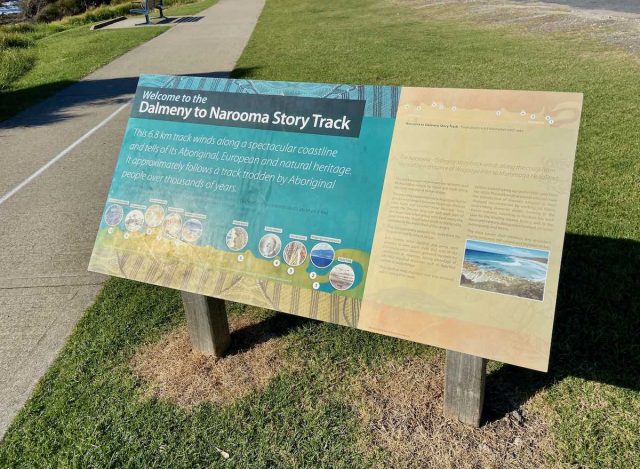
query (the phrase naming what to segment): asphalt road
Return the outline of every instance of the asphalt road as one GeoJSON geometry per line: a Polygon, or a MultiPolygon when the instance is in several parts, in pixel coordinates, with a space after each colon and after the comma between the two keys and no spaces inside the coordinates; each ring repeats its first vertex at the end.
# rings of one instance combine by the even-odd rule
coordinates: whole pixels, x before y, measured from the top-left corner
{"type": "Polygon", "coordinates": [[[54,359],[81,314],[93,301],[106,277],[86,271],[130,108],[128,103],[134,93],[139,73],[157,73],[207,76],[225,76],[234,66],[249,39],[265,0],[221,0],[215,5],[197,15],[203,19],[193,22],[178,23],[167,32],[129,52],[67,89],[11,119],[0,123],[0,332],[0,437],[29,396],[37,382],[54,359]]]}

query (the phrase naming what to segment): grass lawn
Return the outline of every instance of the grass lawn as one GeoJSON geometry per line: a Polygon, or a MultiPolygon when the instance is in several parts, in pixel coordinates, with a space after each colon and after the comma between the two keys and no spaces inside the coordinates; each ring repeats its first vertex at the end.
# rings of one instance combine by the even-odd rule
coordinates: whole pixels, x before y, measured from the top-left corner
{"type": "Polygon", "coordinates": [[[168,16],[185,16],[194,15],[215,4],[217,0],[197,0],[193,1],[185,1],[172,5],[168,8],[165,11],[168,16]]]}
{"type": "MultiPolygon", "coordinates": [[[[169,27],[138,28],[90,31],[90,23],[123,14],[131,8],[131,3],[95,9],[85,14],[49,24],[24,24],[0,26],[0,122],[73,83],[140,44],[166,31],[169,27]]],[[[203,0],[199,1],[177,0],[166,10],[166,14],[175,16],[192,15],[214,4],[217,0],[203,0]]]]}
{"type": "Polygon", "coordinates": [[[0,58],[4,59],[0,64],[0,69],[4,74],[9,75],[8,70],[12,68],[21,68],[12,72],[7,78],[0,93],[0,121],[7,118],[66,87],[140,44],[164,32],[168,28],[157,28],[90,31],[88,25],[69,27],[63,26],[59,32],[55,26],[37,25],[32,33],[22,34],[23,37],[36,36],[31,41],[33,45],[12,55],[3,54],[0,58]]]}
{"type": "MultiPolygon", "coordinates": [[[[637,90],[639,61],[590,40],[567,35],[531,35],[512,30],[430,17],[425,13],[379,0],[346,0],[339,4],[302,0],[269,0],[234,75],[241,77],[282,80],[388,84],[439,87],[531,89],[584,92],[585,96],[563,263],[550,371],[544,374],[495,363],[489,365],[484,428],[475,431],[441,418],[443,351],[377,335],[230,303],[231,324],[249,316],[253,325],[238,328],[231,359],[240,361],[235,374],[255,378],[237,398],[207,403],[198,394],[198,372],[218,366],[197,358],[173,377],[169,366],[156,373],[142,373],[134,365],[143,351],[157,355],[158,366],[180,356],[166,357],[152,344],[184,327],[179,295],[174,291],[121,280],[111,280],[81,321],[62,352],[0,443],[0,466],[267,467],[640,467],[640,290],[637,279],[640,256],[640,132],[637,90]],[[241,360],[248,348],[237,341],[250,328],[259,342],[277,344],[260,372],[241,360]],[[279,363],[275,373],[268,374],[270,360],[279,363]]],[[[220,389],[235,385],[227,374],[218,377],[220,389]]]]}

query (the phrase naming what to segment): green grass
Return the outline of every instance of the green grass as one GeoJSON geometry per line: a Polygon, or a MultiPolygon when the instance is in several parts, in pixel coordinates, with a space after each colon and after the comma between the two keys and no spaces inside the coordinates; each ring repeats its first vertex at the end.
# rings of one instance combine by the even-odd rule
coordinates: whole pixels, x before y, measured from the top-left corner
{"type": "MultiPolygon", "coordinates": [[[[63,19],[60,23],[77,25],[84,24],[88,24],[122,16],[131,15],[129,13],[135,2],[126,0],[114,2],[92,9],[84,13],[63,19]]],[[[215,4],[218,0],[164,0],[166,16],[183,16],[195,14],[215,4]]],[[[156,17],[159,13],[155,9],[151,16],[156,17]]]]}
{"type": "MultiPolygon", "coordinates": [[[[98,8],[81,15],[70,17],[55,23],[47,24],[24,24],[0,26],[0,121],[6,119],[82,78],[140,44],[166,31],[168,27],[138,28],[90,31],[88,25],[93,22],[107,19],[127,13],[131,7],[129,3],[98,8]]],[[[166,3],[170,5],[166,11],[167,15],[192,15],[214,4],[217,0],[173,0],[166,3]]]]}
{"type": "MultiPolygon", "coordinates": [[[[112,280],[106,286],[95,304],[81,320],[63,352],[39,384],[34,395],[0,445],[0,466],[93,467],[201,467],[225,463],[214,448],[221,448],[231,454],[234,467],[266,467],[274,465],[317,467],[368,467],[370,461],[355,451],[355,442],[361,431],[342,395],[349,376],[379,360],[416,349],[415,345],[327,324],[322,325],[288,316],[280,319],[280,325],[293,339],[293,352],[304,362],[306,373],[284,370],[261,395],[255,393],[229,407],[201,406],[189,413],[170,404],[141,398],[138,383],[129,371],[128,361],[138,346],[181,322],[183,315],[178,292],[121,280],[112,280]]],[[[229,314],[241,314],[241,308],[234,304],[229,314]]],[[[265,320],[274,314],[263,312],[265,320]]]]}
{"type": "MultiPolygon", "coordinates": [[[[638,61],[589,40],[565,35],[536,35],[430,18],[425,14],[374,0],[346,0],[338,4],[309,1],[270,0],[234,75],[259,79],[388,84],[441,87],[529,89],[584,92],[585,97],[568,223],[550,370],[548,375],[493,363],[487,381],[487,415],[496,419],[537,395],[536,402],[548,416],[556,450],[547,456],[549,465],[584,467],[640,467],[640,318],[640,293],[637,276],[640,254],[640,134],[637,88],[640,66],[638,61]]],[[[306,365],[302,371],[285,370],[262,392],[253,394],[229,406],[203,405],[188,413],[168,403],[141,398],[141,387],[129,370],[126,362],[139,344],[149,341],[183,320],[176,292],[115,279],[109,282],[0,444],[0,466],[137,466],[332,467],[371,467],[386,458],[384,449],[363,454],[356,443],[366,436],[347,400],[348,384],[360,371],[403,356],[434,353],[433,349],[368,333],[292,318],[288,333],[293,339],[289,354],[306,365]],[[233,459],[225,464],[214,447],[230,452],[233,459]]],[[[234,304],[232,314],[239,314],[242,308],[234,304]]]]}
{"type": "MultiPolygon", "coordinates": [[[[57,25],[36,25],[19,36],[30,41],[32,46],[19,48],[15,47],[0,49],[0,121],[11,116],[75,82],[131,49],[163,32],[166,28],[144,28],[132,30],[112,30],[90,31],[87,26],[57,25]]],[[[7,37],[0,29],[0,35],[7,37]]]]}
{"type": "Polygon", "coordinates": [[[200,1],[184,2],[170,6],[166,11],[167,16],[187,16],[194,15],[215,4],[218,0],[202,0],[200,1]]]}

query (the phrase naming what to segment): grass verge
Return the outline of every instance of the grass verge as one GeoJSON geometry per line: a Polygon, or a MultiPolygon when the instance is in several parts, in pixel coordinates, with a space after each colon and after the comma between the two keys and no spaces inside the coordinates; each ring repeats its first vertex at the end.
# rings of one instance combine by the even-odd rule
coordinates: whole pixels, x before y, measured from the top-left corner
{"type": "Polygon", "coordinates": [[[23,37],[32,38],[33,46],[22,50],[10,49],[0,52],[0,121],[11,116],[66,87],[140,44],[162,33],[168,28],[150,28],[130,30],[112,30],[90,31],[87,26],[38,25],[24,31],[23,37]],[[7,70],[16,70],[7,74],[7,70]]]}
{"type": "Polygon", "coordinates": [[[166,14],[170,16],[187,16],[194,15],[214,5],[218,0],[196,0],[192,1],[184,0],[179,3],[174,3],[166,10],[166,14]]]}
{"type": "MultiPolygon", "coordinates": [[[[362,435],[353,411],[345,398],[349,380],[360,368],[416,347],[412,344],[288,316],[276,320],[278,334],[287,337],[289,363],[304,363],[305,373],[291,366],[284,366],[262,392],[253,392],[225,406],[207,404],[188,409],[148,396],[146,386],[136,378],[129,365],[137,350],[183,322],[183,315],[178,292],[132,282],[114,279],[107,284],[95,303],[81,320],[60,356],[37,387],[33,397],[19,415],[0,445],[0,466],[95,467],[216,467],[231,463],[237,467],[369,467],[374,460],[357,452],[357,442],[362,435]],[[229,462],[215,449],[220,448],[231,455],[229,462]]],[[[272,322],[274,313],[254,310],[257,319],[272,322]]],[[[229,312],[232,320],[245,309],[233,304],[229,312]]]]}
{"type": "MultiPolygon", "coordinates": [[[[288,467],[328,467],[417,466],[418,461],[435,461],[439,451],[458,451],[457,467],[478,467],[478,461],[516,466],[640,467],[640,342],[640,293],[637,287],[637,266],[640,262],[640,196],[640,130],[637,113],[637,61],[588,39],[565,34],[537,35],[434,18],[377,0],[344,0],[339,7],[311,1],[270,0],[234,74],[245,78],[450,87],[536,89],[585,92],[585,98],[564,255],[550,372],[545,374],[493,363],[487,380],[485,437],[413,410],[406,402],[407,384],[420,378],[431,395],[441,379],[441,353],[415,344],[293,317],[282,327],[288,346],[287,364],[265,385],[228,404],[205,403],[186,410],[161,398],[133,373],[129,365],[135,352],[181,324],[181,309],[176,292],[119,280],[109,282],[0,444],[0,465],[48,466],[85,465],[187,466],[288,467]],[[411,374],[418,366],[433,367],[434,372],[418,375],[411,374]],[[229,452],[231,460],[225,462],[216,448],[229,452]],[[513,449],[524,441],[527,449],[513,449]]],[[[232,305],[231,315],[242,314],[244,307],[232,305]]],[[[273,314],[262,311],[264,321],[273,314]]]]}
{"type": "MultiPolygon", "coordinates": [[[[0,26],[0,122],[71,84],[137,46],[166,31],[168,27],[137,28],[89,31],[88,24],[128,13],[131,3],[96,8],[86,13],[49,24],[36,24],[24,23],[0,26]]],[[[216,0],[174,0],[166,11],[167,15],[181,16],[194,14],[215,4],[216,0]]]]}

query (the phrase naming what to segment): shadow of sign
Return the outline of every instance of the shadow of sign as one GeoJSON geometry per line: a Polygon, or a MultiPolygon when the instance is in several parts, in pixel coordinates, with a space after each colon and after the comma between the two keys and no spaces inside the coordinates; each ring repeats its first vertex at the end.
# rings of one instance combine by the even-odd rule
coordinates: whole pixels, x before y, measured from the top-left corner
{"type": "MultiPolygon", "coordinates": [[[[0,111],[4,114],[11,114],[14,109],[23,109],[20,103],[24,102],[26,97],[40,96],[44,100],[9,119],[0,122],[0,129],[7,129],[21,127],[43,126],[48,124],[66,119],[70,117],[65,111],[75,106],[108,101],[114,104],[122,104],[129,100],[135,92],[139,76],[97,80],[86,79],[76,82],[68,80],[63,80],[16,90],[0,91],[0,111]]],[[[226,78],[230,76],[231,71],[195,72],[187,75],[208,78],[226,78]]],[[[252,69],[239,68],[233,72],[236,77],[241,77],[246,74],[250,74],[252,69]]]]}
{"type": "Polygon", "coordinates": [[[640,390],[640,308],[640,282],[638,277],[640,262],[640,242],[626,239],[616,239],[566,234],[549,372],[545,374],[517,367],[506,365],[487,376],[486,397],[484,419],[488,421],[496,420],[517,409],[537,392],[570,376],[634,390],[640,390]]]}

